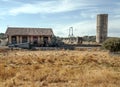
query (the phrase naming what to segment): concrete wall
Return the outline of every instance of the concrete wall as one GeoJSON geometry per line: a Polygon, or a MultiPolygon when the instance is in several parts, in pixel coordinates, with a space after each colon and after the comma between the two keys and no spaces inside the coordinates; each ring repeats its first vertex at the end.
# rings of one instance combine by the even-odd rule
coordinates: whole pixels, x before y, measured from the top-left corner
{"type": "Polygon", "coordinates": [[[62,42],[64,42],[66,44],[82,44],[82,37],[70,37],[72,38],[69,37],[67,38],[62,38],[62,42]]]}
{"type": "Polygon", "coordinates": [[[0,39],[0,46],[6,46],[7,45],[8,39],[3,39],[5,40],[0,39]]]}

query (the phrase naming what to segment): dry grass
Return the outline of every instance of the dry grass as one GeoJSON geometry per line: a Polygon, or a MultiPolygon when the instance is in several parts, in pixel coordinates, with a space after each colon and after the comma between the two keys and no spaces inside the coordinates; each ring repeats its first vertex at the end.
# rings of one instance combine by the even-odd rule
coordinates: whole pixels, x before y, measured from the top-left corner
{"type": "Polygon", "coordinates": [[[120,85],[120,56],[109,56],[107,52],[97,51],[90,51],[92,52],[86,51],[68,51],[70,50],[64,51],[65,50],[61,51],[8,51],[10,52],[3,51],[5,52],[0,51],[0,87],[119,87],[120,85]]]}

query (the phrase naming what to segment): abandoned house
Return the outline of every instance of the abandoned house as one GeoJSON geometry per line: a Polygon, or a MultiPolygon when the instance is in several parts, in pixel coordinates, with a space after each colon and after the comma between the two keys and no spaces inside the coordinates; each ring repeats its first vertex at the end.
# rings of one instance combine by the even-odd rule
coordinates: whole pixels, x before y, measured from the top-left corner
{"type": "Polygon", "coordinates": [[[51,41],[52,36],[54,35],[52,29],[50,28],[27,28],[13,27],[8,27],[6,33],[7,38],[8,36],[8,44],[15,44],[26,43],[30,43],[37,46],[48,46],[51,41]]]}

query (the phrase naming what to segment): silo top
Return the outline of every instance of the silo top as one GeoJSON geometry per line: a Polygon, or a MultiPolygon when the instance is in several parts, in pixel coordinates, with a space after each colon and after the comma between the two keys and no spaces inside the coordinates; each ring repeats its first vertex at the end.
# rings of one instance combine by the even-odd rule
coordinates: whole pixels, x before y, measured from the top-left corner
{"type": "Polygon", "coordinates": [[[99,14],[96,16],[108,16],[108,14],[99,14]]]}

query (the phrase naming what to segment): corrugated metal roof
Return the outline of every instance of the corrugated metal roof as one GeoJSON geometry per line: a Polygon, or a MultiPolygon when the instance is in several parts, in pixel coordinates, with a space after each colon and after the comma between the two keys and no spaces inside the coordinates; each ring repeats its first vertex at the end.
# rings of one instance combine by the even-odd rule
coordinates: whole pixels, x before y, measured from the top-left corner
{"type": "Polygon", "coordinates": [[[52,29],[50,28],[28,28],[14,27],[8,27],[6,33],[6,35],[54,35],[52,29]]]}

